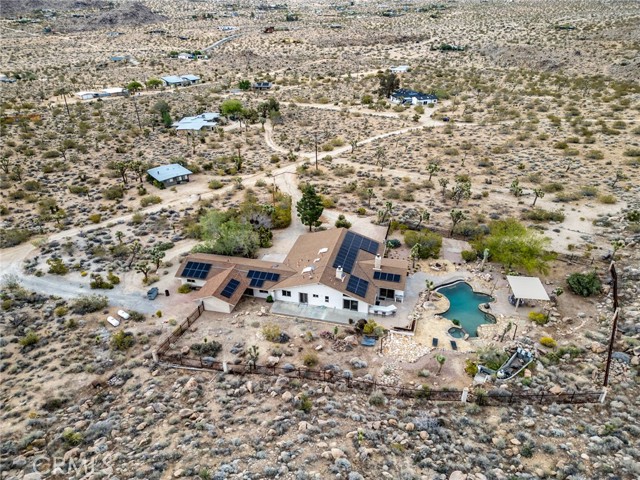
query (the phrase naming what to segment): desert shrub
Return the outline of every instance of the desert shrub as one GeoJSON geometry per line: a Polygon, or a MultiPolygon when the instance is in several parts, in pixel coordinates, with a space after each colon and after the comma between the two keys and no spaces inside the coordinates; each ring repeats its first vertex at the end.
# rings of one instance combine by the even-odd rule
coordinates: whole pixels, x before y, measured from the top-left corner
{"type": "Polygon", "coordinates": [[[58,410],[64,406],[69,401],[66,399],[54,397],[46,400],[42,407],[46,412],[52,412],[58,410]]]}
{"type": "Polygon", "coordinates": [[[69,269],[60,258],[51,258],[46,261],[49,267],[48,273],[59,275],[64,275],[68,273],[69,269]]]}
{"type": "Polygon", "coordinates": [[[69,185],[68,188],[70,193],[75,194],[81,196],[86,195],[90,192],[89,191],[88,187],[84,186],[73,185],[69,185]]]}
{"type": "Polygon", "coordinates": [[[77,432],[71,428],[68,428],[63,431],[62,438],[69,446],[75,446],[80,445],[83,441],[83,435],[79,432],[77,432]]]}
{"type": "Polygon", "coordinates": [[[162,199],[159,196],[155,195],[147,195],[149,196],[142,197],[140,201],[141,207],[145,207],[156,204],[161,203],[162,199]]]}
{"type": "Polygon", "coordinates": [[[103,195],[105,199],[109,200],[113,200],[122,199],[124,195],[124,192],[123,187],[119,186],[112,186],[114,187],[105,188],[107,189],[103,190],[103,195]]]}
{"type": "Polygon", "coordinates": [[[34,331],[30,331],[26,333],[26,335],[19,340],[19,344],[24,347],[34,345],[39,342],[39,336],[34,331]]]}
{"type": "Polygon", "coordinates": [[[68,307],[63,305],[58,307],[54,310],[54,314],[58,317],[61,317],[67,314],[69,310],[69,308],[68,307]]]}
{"type": "Polygon", "coordinates": [[[319,362],[317,354],[313,351],[309,352],[307,352],[303,357],[303,363],[306,367],[311,368],[317,366],[319,362]]]}
{"type": "Polygon", "coordinates": [[[467,374],[471,377],[475,377],[478,371],[478,364],[470,359],[465,360],[465,367],[464,369],[467,374]]]}
{"type": "Polygon", "coordinates": [[[302,411],[308,414],[311,410],[313,405],[311,399],[306,394],[302,394],[298,402],[298,408],[302,411]]]}
{"type": "Polygon", "coordinates": [[[108,301],[107,297],[100,295],[84,295],[77,298],[72,305],[72,311],[77,314],[85,314],[95,312],[102,309],[106,308],[108,305],[108,301]]]}
{"type": "Polygon", "coordinates": [[[617,201],[615,195],[609,194],[603,194],[598,197],[599,202],[605,204],[615,204],[617,201]]]}
{"type": "Polygon", "coordinates": [[[401,242],[397,239],[391,239],[386,242],[387,249],[388,248],[389,248],[393,249],[398,248],[401,246],[401,242]]]}
{"type": "Polygon", "coordinates": [[[113,285],[102,277],[102,275],[95,273],[91,273],[90,289],[113,289],[113,285]]]}
{"type": "Polygon", "coordinates": [[[630,222],[634,223],[639,222],[640,222],[640,210],[632,210],[627,213],[625,218],[630,222]]]}
{"type": "Polygon", "coordinates": [[[544,313],[540,312],[535,312],[533,311],[528,314],[528,318],[533,321],[539,325],[545,325],[548,321],[548,315],[544,313]]]}
{"type": "Polygon", "coordinates": [[[99,223],[101,221],[102,215],[97,213],[89,216],[88,219],[91,222],[95,224],[99,223]]]}
{"type": "Polygon", "coordinates": [[[640,157],[640,148],[630,148],[626,150],[625,150],[623,154],[628,157],[640,157]]]}
{"type": "Polygon", "coordinates": [[[26,241],[31,237],[32,233],[30,230],[26,229],[18,228],[12,229],[0,229],[0,248],[7,248],[15,246],[20,244],[26,241]]]}
{"type": "Polygon", "coordinates": [[[343,214],[340,214],[338,218],[335,223],[336,228],[350,228],[352,224],[346,218],[343,214]]]}
{"type": "Polygon", "coordinates": [[[548,221],[563,222],[565,218],[565,214],[560,211],[550,211],[540,208],[535,208],[528,211],[523,214],[523,218],[534,221],[548,221]]]}
{"type": "Polygon", "coordinates": [[[281,332],[280,327],[277,325],[272,323],[268,323],[263,326],[261,330],[262,334],[267,341],[278,342],[280,338],[281,332]]]}
{"type": "Polygon", "coordinates": [[[478,257],[477,252],[474,250],[465,250],[460,253],[462,257],[465,262],[471,262],[475,261],[478,257]]]}
{"type": "Polygon", "coordinates": [[[222,348],[221,344],[215,341],[208,342],[205,338],[204,343],[192,344],[190,348],[196,355],[201,356],[207,356],[214,357],[220,352],[222,348]]]}
{"type": "Polygon", "coordinates": [[[564,190],[564,185],[560,183],[556,182],[552,182],[552,183],[545,184],[542,188],[544,192],[548,193],[552,193],[559,192],[563,190],[564,190]]]}
{"type": "Polygon", "coordinates": [[[545,337],[540,338],[540,344],[546,347],[551,348],[555,348],[557,345],[557,343],[553,338],[545,336],[545,337]]]}
{"type": "Polygon", "coordinates": [[[422,384],[421,388],[416,389],[415,392],[415,398],[420,399],[428,399],[430,396],[431,390],[428,384],[422,384]]]}
{"type": "Polygon", "coordinates": [[[561,203],[580,200],[582,198],[582,194],[577,192],[561,192],[557,193],[554,199],[555,202],[563,202],[561,203]]]}
{"type": "Polygon", "coordinates": [[[419,231],[407,230],[404,234],[404,240],[407,247],[411,248],[417,244],[419,245],[418,256],[423,259],[432,257],[433,258],[437,258],[439,254],[442,243],[442,238],[439,234],[426,230],[419,231]]]}
{"type": "Polygon", "coordinates": [[[387,401],[386,397],[383,393],[379,391],[375,391],[370,395],[368,400],[370,405],[376,406],[381,407],[379,406],[384,406],[387,401]]]}
{"type": "Polygon", "coordinates": [[[583,196],[588,197],[594,197],[597,195],[598,191],[597,187],[596,187],[592,185],[585,185],[580,188],[580,192],[583,196]]]}
{"type": "Polygon", "coordinates": [[[114,350],[123,351],[130,349],[135,343],[135,338],[131,332],[125,332],[124,330],[120,330],[112,336],[111,341],[111,346],[114,350]]]}
{"type": "Polygon", "coordinates": [[[115,285],[119,284],[120,282],[120,278],[111,271],[110,270],[107,274],[107,279],[110,284],[115,285]]]}
{"type": "Polygon", "coordinates": [[[187,294],[191,292],[192,290],[192,288],[190,284],[184,284],[180,286],[177,291],[182,294],[187,294]]]}
{"type": "Polygon", "coordinates": [[[266,298],[266,302],[269,303],[273,303],[274,301],[272,295],[268,295],[266,298]]]}
{"type": "Polygon", "coordinates": [[[584,297],[588,297],[601,291],[601,283],[595,271],[587,273],[575,273],[570,275],[567,279],[567,283],[571,291],[576,294],[584,297]]]}
{"type": "Polygon", "coordinates": [[[210,189],[216,190],[222,188],[224,185],[221,181],[217,180],[213,179],[215,180],[211,180],[208,185],[210,189]]]}
{"type": "Polygon", "coordinates": [[[136,311],[129,311],[130,319],[131,321],[136,322],[141,322],[145,320],[145,318],[144,314],[141,313],[136,311]]]}

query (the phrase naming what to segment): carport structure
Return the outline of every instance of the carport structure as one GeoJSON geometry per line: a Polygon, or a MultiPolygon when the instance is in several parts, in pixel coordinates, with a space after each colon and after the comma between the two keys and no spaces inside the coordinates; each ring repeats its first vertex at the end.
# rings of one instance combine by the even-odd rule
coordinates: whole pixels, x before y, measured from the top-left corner
{"type": "Polygon", "coordinates": [[[522,300],[537,300],[550,301],[550,298],[545,289],[542,283],[538,277],[510,276],[506,277],[513,295],[509,298],[510,302],[518,308],[520,305],[522,300]]]}

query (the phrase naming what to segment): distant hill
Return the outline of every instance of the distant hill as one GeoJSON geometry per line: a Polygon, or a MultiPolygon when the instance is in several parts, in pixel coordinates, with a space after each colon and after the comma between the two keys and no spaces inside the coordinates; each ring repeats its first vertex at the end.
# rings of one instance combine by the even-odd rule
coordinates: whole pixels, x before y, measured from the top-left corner
{"type": "Polygon", "coordinates": [[[167,20],[167,17],[153,12],[144,4],[138,2],[122,4],[117,7],[107,11],[103,11],[85,20],[84,25],[79,28],[83,30],[113,27],[123,25],[139,25],[159,22],[167,20]]]}
{"type": "Polygon", "coordinates": [[[104,0],[0,0],[0,16],[12,18],[15,17],[29,17],[34,11],[41,10],[54,10],[58,12],[62,12],[72,10],[77,10],[106,8],[114,3],[104,0]]]}

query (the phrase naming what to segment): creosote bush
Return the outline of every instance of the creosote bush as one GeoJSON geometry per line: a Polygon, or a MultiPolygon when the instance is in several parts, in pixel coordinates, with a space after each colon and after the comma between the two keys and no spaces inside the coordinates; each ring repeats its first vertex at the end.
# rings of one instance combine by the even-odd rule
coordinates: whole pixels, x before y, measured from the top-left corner
{"type": "Polygon", "coordinates": [[[264,337],[267,341],[274,342],[278,342],[280,338],[281,331],[279,326],[275,324],[271,323],[267,323],[262,327],[261,331],[264,337]]]}
{"type": "Polygon", "coordinates": [[[369,397],[369,404],[375,406],[380,407],[385,405],[387,401],[386,397],[383,393],[379,391],[374,391],[369,397]]]}
{"type": "Polygon", "coordinates": [[[311,368],[312,368],[318,365],[319,361],[317,354],[312,351],[307,353],[303,356],[303,363],[306,367],[311,368]]]}
{"type": "Polygon", "coordinates": [[[567,279],[567,283],[571,291],[576,294],[584,297],[588,297],[601,291],[601,283],[595,271],[587,273],[575,273],[570,275],[567,279]]]}
{"type": "Polygon", "coordinates": [[[135,343],[135,338],[131,332],[125,332],[124,330],[120,330],[112,336],[111,341],[111,345],[114,350],[123,351],[130,349],[135,343]]]}
{"type": "Polygon", "coordinates": [[[557,345],[557,343],[553,338],[545,336],[545,337],[540,338],[540,344],[546,347],[551,348],[555,348],[557,345]]]}
{"type": "Polygon", "coordinates": [[[214,357],[220,352],[222,348],[221,344],[215,341],[207,341],[207,339],[204,339],[203,343],[193,344],[190,348],[196,355],[201,356],[205,356],[214,357]]]}
{"type": "Polygon", "coordinates": [[[533,321],[539,325],[545,325],[548,321],[548,315],[544,313],[540,312],[535,312],[533,311],[528,314],[528,318],[533,321]]]}

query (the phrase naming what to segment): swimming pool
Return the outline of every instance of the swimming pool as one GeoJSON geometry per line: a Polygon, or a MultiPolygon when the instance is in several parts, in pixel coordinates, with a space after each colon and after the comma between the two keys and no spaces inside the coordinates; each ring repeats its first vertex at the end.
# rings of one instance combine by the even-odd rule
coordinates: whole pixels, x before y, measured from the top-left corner
{"type": "Polygon", "coordinates": [[[457,282],[457,283],[439,288],[436,291],[449,299],[451,308],[441,315],[448,319],[452,320],[456,319],[460,322],[460,326],[468,333],[470,337],[477,337],[477,329],[480,324],[492,323],[496,322],[492,315],[483,313],[478,307],[482,304],[493,301],[493,298],[489,295],[474,292],[469,284],[465,282],[457,282]]]}

